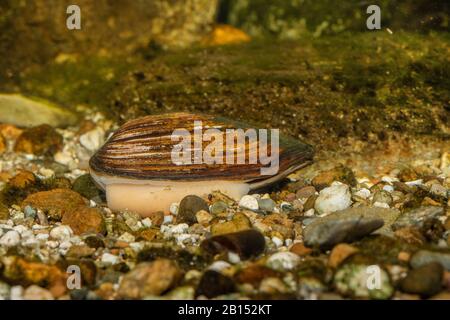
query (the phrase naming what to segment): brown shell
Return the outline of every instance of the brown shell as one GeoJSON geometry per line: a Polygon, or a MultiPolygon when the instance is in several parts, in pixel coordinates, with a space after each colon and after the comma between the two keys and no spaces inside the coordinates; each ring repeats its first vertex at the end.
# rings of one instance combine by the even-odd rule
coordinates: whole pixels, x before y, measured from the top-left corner
{"type": "MultiPolygon", "coordinates": [[[[143,180],[208,180],[212,179],[225,180],[254,181],[267,179],[271,176],[261,176],[260,169],[267,166],[261,165],[258,158],[258,164],[248,164],[248,157],[249,144],[246,142],[246,164],[225,164],[225,157],[222,164],[203,164],[177,165],[172,162],[171,153],[173,146],[179,143],[171,141],[171,134],[175,129],[184,128],[193,134],[194,121],[202,121],[203,131],[210,127],[224,129],[244,129],[251,128],[250,126],[225,119],[203,114],[177,113],[164,114],[148,116],[129,121],[119,128],[103,146],[90,160],[90,168],[97,174],[143,180]]],[[[313,156],[313,148],[309,145],[293,139],[280,136],[279,145],[279,173],[284,172],[290,168],[297,167],[310,162],[313,156]]],[[[203,142],[203,151],[206,146],[211,142],[203,142]]]]}

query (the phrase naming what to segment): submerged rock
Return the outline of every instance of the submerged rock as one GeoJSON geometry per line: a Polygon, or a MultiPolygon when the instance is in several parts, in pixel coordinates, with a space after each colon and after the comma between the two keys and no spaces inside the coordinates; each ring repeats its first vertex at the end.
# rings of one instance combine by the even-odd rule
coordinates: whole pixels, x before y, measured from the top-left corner
{"type": "Polygon", "coordinates": [[[77,123],[77,116],[73,112],[44,100],[40,99],[29,98],[16,94],[0,94],[0,123],[6,123],[13,124],[20,127],[32,127],[46,124],[55,127],[63,127],[77,123]]]}
{"type": "Polygon", "coordinates": [[[197,196],[193,195],[190,195],[183,198],[180,203],[177,216],[177,223],[184,223],[193,224],[197,222],[196,213],[202,210],[209,212],[209,208],[205,200],[197,196]]]}
{"type": "Polygon", "coordinates": [[[444,214],[444,208],[436,206],[424,206],[416,209],[409,210],[401,215],[393,225],[393,227],[395,230],[406,227],[414,227],[421,228],[423,225],[425,220],[436,218],[444,214]]]}
{"type": "Polygon", "coordinates": [[[374,266],[354,264],[346,264],[337,271],[334,277],[333,283],[339,293],[354,298],[387,299],[391,297],[394,291],[394,289],[391,284],[387,272],[376,265],[374,266]],[[379,281],[375,281],[379,277],[379,281]],[[376,271],[379,274],[375,274],[376,271]]]}
{"type": "Polygon", "coordinates": [[[365,212],[353,209],[345,210],[331,214],[325,217],[316,219],[304,229],[304,242],[306,246],[313,247],[317,247],[324,250],[332,248],[335,245],[344,242],[349,243],[357,240],[369,234],[382,227],[384,223],[383,219],[378,216],[369,214],[363,214],[365,212]]]}
{"type": "Polygon", "coordinates": [[[137,265],[135,269],[126,274],[121,283],[118,292],[119,296],[125,299],[141,299],[148,296],[158,296],[172,288],[181,278],[181,272],[175,262],[167,259],[159,259],[152,262],[144,262],[137,265]]]}
{"type": "Polygon", "coordinates": [[[352,203],[351,198],[351,194],[348,186],[344,184],[334,184],[329,187],[323,189],[319,194],[315,202],[315,206],[314,207],[320,214],[329,213],[336,211],[345,209],[349,207],[352,203]]]}
{"type": "Polygon", "coordinates": [[[233,279],[218,272],[213,270],[206,270],[200,280],[195,293],[195,296],[204,296],[208,298],[213,298],[220,295],[234,292],[236,291],[236,287],[233,279]]]}
{"type": "Polygon", "coordinates": [[[437,262],[441,264],[447,271],[450,271],[450,254],[448,251],[447,253],[441,252],[437,252],[425,250],[421,250],[417,252],[412,256],[410,263],[413,268],[418,268],[429,263],[433,262],[437,262]]]}
{"type": "Polygon", "coordinates": [[[405,278],[401,281],[400,286],[401,290],[408,293],[414,294],[418,294],[422,296],[427,297],[437,294],[441,289],[444,269],[443,269],[442,265],[436,262],[432,262],[421,266],[416,269],[410,270],[405,278]]]}
{"type": "Polygon", "coordinates": [[[20,152],[37,155],[39,156],[43,155],[52,156],[58,151],[62,149],[63,145],[63,137],[54,129],[50,125],[45,124],[22,131],[23,132],[18,138],[14,147],[15,152],[20,152]]]}

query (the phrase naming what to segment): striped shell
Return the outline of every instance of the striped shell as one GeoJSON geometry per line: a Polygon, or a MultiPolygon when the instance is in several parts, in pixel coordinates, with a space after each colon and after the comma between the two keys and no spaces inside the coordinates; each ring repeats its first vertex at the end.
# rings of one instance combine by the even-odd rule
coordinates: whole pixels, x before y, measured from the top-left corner
{"type": "MultiPolygon", "coordinates": [[[[225,119],[202,114],[180,113],[165,114],[148,116],[129,121],[119,128],[95,155],[91,158],[90,163],[91,170],[97,175],[121,177],[130,179],[149,180],[171,180],[184,181],[217,179],[218,180],[254,181],[267,179],[271,176],[261,176],[260,168],[265,166],[259,162],[255,164],[231,164],[226,164],[224,159],[224,164],[203,164],[177,165],[173,163],[171,156],[172,148],[180,142],[170,140],[174,129],[185,128],[192,134],[194,127],[194,121],[202,121],[203,131],[212,126],[221,130],[230,129],[246,129],[250,126],[225,119]]],[[[294,168],[302,167],[311,161],[313,156],[313,150],[311,146],[296,140],[280,136],[279,143],[279,169],[278,174],[290,171],[294,168]]],[[[246,143],[246,154],[248,157],[249,144],[246,143]]],[[[211,142],[203,142],[204,149],[211,142]]],[[[270,138],[268,144],[270,148],[270,138]]]]}

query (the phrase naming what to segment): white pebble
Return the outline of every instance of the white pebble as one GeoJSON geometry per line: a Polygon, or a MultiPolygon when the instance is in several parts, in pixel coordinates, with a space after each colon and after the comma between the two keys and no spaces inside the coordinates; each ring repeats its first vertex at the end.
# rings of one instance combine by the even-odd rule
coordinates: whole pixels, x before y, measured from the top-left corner
{"type": "Polygon", "coordinates": [[[104,253],[101,258],[101,261],[106,264],[110,264],[114,265],[120,262],[120,258],[118,256],[108,253],[104,253]]]}
{"type": "Polygon", "coordinates": [[[225,261],[221,260],[220,260],[212,263],[208,268],[209,270],[213,270],[219,272],[232,266],[231,265],[231,264],[225,261]]]}
{"type": "Polygon", "coordinates": [[[169,210],[172,215],[176,215],[178,214],[179,204],[180,203],[172,203],[169,208],[169,210]]]}
{"type": "Polygon", "coordinates": [[[271,237],[273,238],[271,239],[273,243],[274,243],[276,247],[281,247],[283,244],[283,240],[279,238],[274,236],[275,237],[271,237]]]}
{"type": "Polygon", "coordinates": [[[100,147],[104,142],[104,131],[100,128],[96,128],[90,131],[89,131],[81,136],[80,137],[80,142],[83,147],[92,152],[93,152],[100,148],[100,147]]]}
{"type": "Polygon", "coordinates": [[[143,219],[142,222],[142,223],[145,227],[150,228],[152,226],[152,222],[150,218],[146,217],[148,218],[143,219]]]}
{"type": "Polygon", "coordinates": [[[304,216],[310,217],[314,216],[315,212],[316,211],[312,208],[308,210],[304,213],[304,216]]]}
{"type": "Polygon", "coordinates": [[[173,222],[173,218],[175,218],[171,215],[165,215],[163,219],[163,224],[169,224],[173,222]]]}
{"type": "Polygon", "coordinates": [[[228,261],[234,264],[237,264],[241,262],[240,257],[237,253],[230,251],[228,253],[228,261]]]}
{"type": "Polygon", "coordinates": [[[394,187],[390,185],[385,185],[383,188],[383,190],[388,192],[390,193],[394,191],[394,187]]]}
{"type": "Polygon", "coordinates": [[[72,230],[69,226],[63,225],[53,228],[50,232],[50,236],[54,239],[61,241],[68,240],[73,234],[72,230]]]}
{"type": "Polygon", "coordinates": [[[13,300],[22,300],[23,298],[23,291],[24,291],[22,286],[12,286],[10,290],[10,299],[13,300]]]}
{"type": "Polygon", "coordinates": [[[411,186],[419,186],[423,184],[423,180],[421,179],[419,179],[417,180],[405,182],[406,185],[411,186]]]}
{"type": "Polygon", "coordinates": [[[300,257],[297,255],[291,252],[279,252],[272,255],[271,255],[267,261],[267,266],[273,269],[280,271],[284,271],[293,270],[300,262],[300,257]]]}
{"type": "Polygon", "coordinates": [[[370,197],[371,193],[369,189],[365,188],[362,188],[356,192],[355,191],[355,195],[361,198],[366,199],[370,197]]]}
{"type": "Polygon", "coordinates": [[[332,186],[325,188],[320,191],[319,195],[315,203],[315,208],[319,214],[330,213],[335,211],[347,209],[352,203],[351,198],[351,194],[348,186],[344,184],[340,183],[333,182],[332,186]]]}
{"type": "Polygon", "coordinates": [[[12,230],[5,233],[0,240],[0,245],[7,247],[13,247],[19,244],[20,242],[20,235],[17,231],[13,230],[12,230]]]}
{"type": "Polygon", "coordinates": [[[41,233],[36,235],[36,239],[39,241],[47,241],[49,237],[49,234],[41,233]]]}
{"type": "Polygon", "coordinates": [[[59,242],[57,241],[53,241],[51,240],[46,242],[46,246],[51,249],[55,249],[59,246],[59,242]]]}
{"type": "Polygon", "coordinates": [[[252,210],[258,210],[259,208],[258,202],[256,198],[250,195],[246,195],[242,197],[239,202],[239,206],[242,208],[244,208],[252,210]]]}

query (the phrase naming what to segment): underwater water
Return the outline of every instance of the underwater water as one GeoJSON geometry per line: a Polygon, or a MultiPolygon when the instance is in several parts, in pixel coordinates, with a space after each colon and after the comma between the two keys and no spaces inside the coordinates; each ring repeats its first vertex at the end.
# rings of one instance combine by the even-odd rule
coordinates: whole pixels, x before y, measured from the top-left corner
{"type": "Polygon", "coordinates": [[[450,299],[450,34],[448,1],[378,1],[376,5],[352,0],[338,5],[333,1],[206,0],[78,1],[7,1],[0,1],[0,299],[48,300],[195,299],[450,299]]]}

